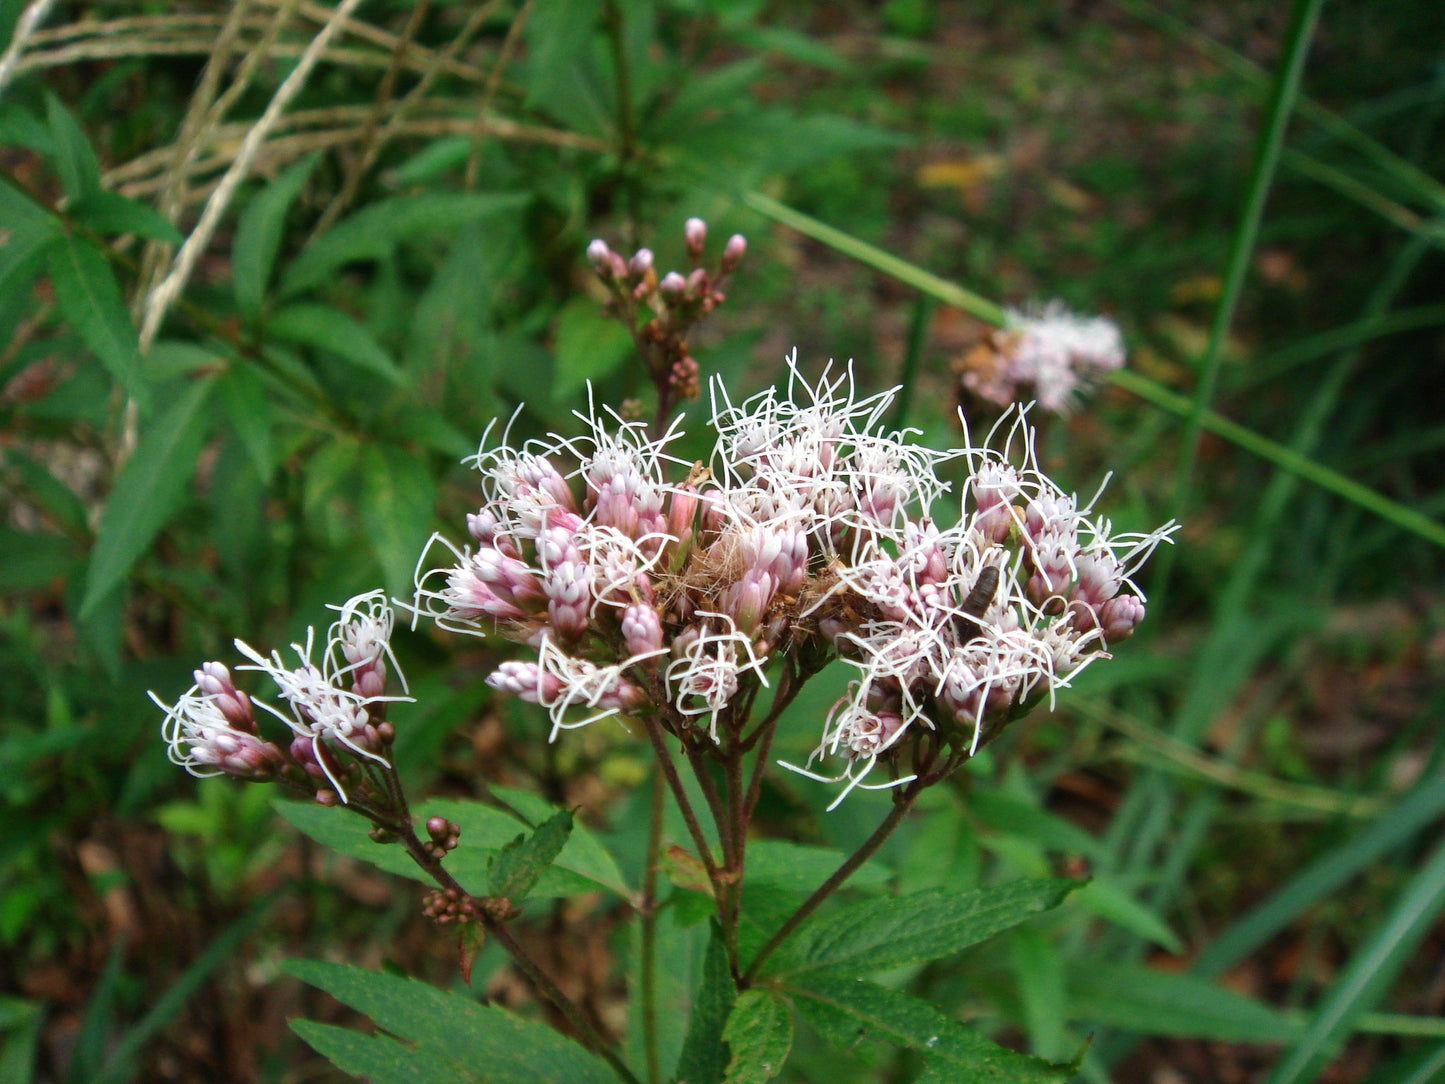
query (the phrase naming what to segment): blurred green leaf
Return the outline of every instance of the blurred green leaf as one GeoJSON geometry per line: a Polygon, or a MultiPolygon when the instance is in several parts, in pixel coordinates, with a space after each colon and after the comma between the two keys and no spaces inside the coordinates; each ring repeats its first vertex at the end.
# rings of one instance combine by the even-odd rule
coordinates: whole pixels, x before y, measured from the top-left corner
{"type": "Polygon", "coordinates": [[[1009,959],[1023,1011],[1023,1022],[1032,1052],[1050,1060],[1064,1055],[1064,1028],[1068,1015],[1068,996],[1063,955],[1060,946],[1036,928],[1022,927],[1012,932],[1009,939],[1009,959]]]}
{"type": "Polygon", "coordinates": [[[764,1084],[781,1074],[792,1044],[793,1032],[790,1008],[774,992],[760,989],[750,989],[740,994],[728,1016],[722,1036],[731,1053],[724,1084],[764,1084]]]}
{"type": "Polygon", "coordinates": [[[1059,904],[1080,885],[1076,881],[1053,879],[1017,881],[1001,886],[955,894],[932,889],[909,896],[863,901],[806,924],[763,965],[763,974],[791,976],[824,969],[834,972],[873,972],[936,959],[961,951],[1059,904]]]}
{"type": "Polygon", "coordinates": [[[0,1032],[5,1036],[0,1047],[0,1079],[10,1084],[29,1084],[34,1078],[35,1064],[44,1012],[41,1003],[0,995],[0,1032]]]}
{"type": "Polygon", "coordinates": [[[445,993],[419,981],[330,962],[294,960],[286,962],[284,970],[372,1018],[377,1026],[409,1045],[303,1021],[292,1022],[298,1033],[344,1071],[366,1076],[376,1084],[422,1080],[450,1084],[505,1082],[509,1084],[615,1084],[616,1077],[605,1064],[576,1043],[543,1024],[527,1021],[499,1007],[482,1005],[464,995],[445,993]]]}
{"type": "Polygon", "coordinates": [[[428,235],[454,233],[461,226],[518,211],[532,199],[527,193],[435,193],[394,197],[364,207],[315,240],[296,257],[282,277],[278,293],[285,298],[318,286],[345,264],[381,258],[403,241],[416,241],[428,235]]]}
{"type": "Polygon", "coordinates": [[[94,232],[106,235],[132,234],[148,239],[175,245],[181,244],[185,239],[172,223],[152,207],[116,193],[97,189],[72,205],[68,210],[74,220],[94,232]]]}
{"type": "Polygon", "coordinates": [[[591,58],[593,37],[597,34],[603,0],[535,0],[525,31],[528,48],[528,58],[523,79],[526,90],[525,105],[565,115],[572,111],[562,106],[566,99],[577,93],[577,73],[591,58]]]}
{"type": "Polygon", "coordinates": [[[1087,1024],[1102,1024],[1144,1034],[1202,1038],[1233,1042],[1280,1043],[1298,1035],[1302,1029],[1277,1009],[1201,978],[1140,965],[1087,958],[1072,962],[1068,977],[1069,998],[1068,1019],[1087,1024]]]}
{"type": "Polygon", "coordinates": [[[362,324],[340,310],[322,304],[297,303],[276,311],[266,323],[267,334],[285,341],[306,346],[338,356],[365,370],[376,374],[398,387],[405,387],[409,381],[388,353],[362,324]]]}
{"type": "Polygon", "coordinates": [[[760,52],[776,53],[791,61],[816,67],[841,75],[847,73],[853,66],[849,60],[822,42],[808,35],[784,26],[756,24],[749,24],[733,30],[729,35],[736,43],[760,52]]]}
{"type": "Polygon", "coordinates": [[[266,394],[264,384],[248,365],[232,365],[222,374],[219,395],[228,421],[254,467],[259,478],[264,482],[269,481],[275,466],[275,456],[272,437],[273,421],[276,411],[274,400],[266,394]]]}
{"type": "Polygon", "coordinates": [[[71,487],[59,479],[47,468],[18,449],[12,448],[0,450],[0,463],[17,475],[26,498],[58,524],[78,534],[88,532],[87,513],[83,502],[71,487]]]}
{"type": "Polygon", "coordinates": [[[47,119],[55,150],[55,165],[65,191],[72,201],[81,201],[100,190],[100,176],[99,161],[84,132],[73,115],[54,94],[46,92],[47,119]]]}
{"type": "Polygon", "coordinates": [[[631,334],[618,322],[603,315],[599,306],[590,298],[581,298],[566,305],[558,316],[555,341],[556,367],[554,395],[565,396],[589,381],[597,382],[611,375],[631,356],[635,348],[631,334]]]}
{"type": "Polygon", "coordinates": [[[721,928],[713,921],[697,992],[693,1000],[688,1029],[674,1078],[692,1084],[722,1084],[728,1065],[728,1055],[723,1040],[725,1026],[738,994],[729,966],[721,928]]]}
{"type": "Polygon", "coordinates": [[[288,213],[323,155],[318,151],[306,156],[285,170],[251,199],[240,216],[232,249],[232,275],[237,309],[245,320],[254,323],[259,317],[281,243],[288,213]]]}
{"type": "Polygon", "coordinates": [[[1097,876],[1075,896],[1075,901],[1078,906],[1177,955],[1185,951],[1182,942],[1157,913],[1136,899],[1115,880],[1106,876],[1097,876]]]}
{"type": "Polygon", "coordinates": [[[0,564],[0,591],[22,591],[37,588],[71,572],[80,559],[74,543],[65,537],[47,532],[17,530],[0,526],[0,552],[6,556],[0,564]]]}
{"type": "Polygon", "coordinates": [[[524,899],[540,878],[556,859],[569,838],[573,825],[573,813],[563,809],[531,832],[519,835],[496,854],[488,870],[488,895],[518,902],[524,899]]]}
{"type": "Polygon", "coordinates": [[[56,244],[47,247],[48,266],[59,309],[87,346],[100,360],[118,383],[132,396],[143,402],[145,389],[141,377],[138,334],[106,258],[94,245],[71,232],[65,232],[56,244]]]}
{"type": "Polygon", "coordinates": [[[130,570],[180,504],[196,466],[210,419],[207,407],[214,380],[194,380],[144,432],[135,450],[115,479],[101,517],[87,575],[80,615],[82,620],[95,613],[102,600],[123,582],[130,570]]]}
{"type": "Polygon", "coordinates": [[[368,544],[381,565],[387,590],[396,597],[409,596],[418,557],[429,535],[435,507],[436,487],[424,462],[405,450],[392,445],[370,445],[363,454],[360,510],[368,544]]]}

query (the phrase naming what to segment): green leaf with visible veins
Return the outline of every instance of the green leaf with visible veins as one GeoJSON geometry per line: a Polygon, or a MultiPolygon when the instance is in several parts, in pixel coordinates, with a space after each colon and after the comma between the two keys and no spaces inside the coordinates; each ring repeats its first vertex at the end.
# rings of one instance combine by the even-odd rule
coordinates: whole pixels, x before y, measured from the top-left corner
{"type": "Polygon", "coordinates": [[[141,379],[138,334],[106,258],[95,245],[68,231],[60,236],[57,242],[46,247],[47,264],[59,309],[84,342],[128,394],[142,401],[145,389],[141,379]]]}
{"type": "Polygon", "coordinates": [[[728,1064],[727,1049],[723,1040],[725,1026],[737,997],[737,991],[729,966],[721,929],[714,920],[696,996],[693,1001],[688,1030],[674,1078],[692,1084],[722,1084],[728,1064]]]}
{"type": "Polygon", "coordinates": [[[601,1060],[548,1026],[521,1018],[503,1009],[478,1003],[469,996],[444,992],[416,980],[335,963],[295,960],[287,962],[284,970],[372,1018],[377,1027],[412,1045],[405,1046],[377,1035],[366,1036],[310,1021],[294,1021],[293,1029],[344,1071],[365,1075],[374,1084],[423,1081],[446,1084],[615,1084],[616,1077],[601,1060]]]}
{"type": "Polygon", "coordinates": [[[799,1012],[826,1040],[847,1051],[863,1040],[885,1042],[913,1049],[928,1056],[931,1070],[924,1075],[939,1084],[944,1081],[967,1081],[971,1084],[1062,1084],[1075,1074],[1076,1066],[1055,1064],[1004,1048],[944,1014],[930,1003],[907,994],[870,983],[818,976],[818,986],[788,985],[780,988],[792,995],[799,1012]]]}
{"type": "Polygon", "coordinates": [[[534,832],[520,834],[494,857],[488,873],[488,895],[517,902],[524,898],[560,854],[572,831],[573,815],[570,810],[562,810],[543,823],[534,832]]]}
{"type": "Polygon", "coordinates": [[[766,989],[749,989],[739,996],[728,1018],[723,1037],[731,1052],[724,1084],[765,1084],[781,1073],[792,1045],[793,1031],[790,1007],[776,994],[766,989]]]}
{"type": "Polygon", "coordinates": [[[822,969],[871,972],[937,959],[970,947],[1033,916],[1058,906],[1080,883],[1061,879],[1019,880],[1005,885],[959,893],[935,889],[900,897],[863,901],[806,925],[763,966],[764,975],[794,975],[822,969]]]}

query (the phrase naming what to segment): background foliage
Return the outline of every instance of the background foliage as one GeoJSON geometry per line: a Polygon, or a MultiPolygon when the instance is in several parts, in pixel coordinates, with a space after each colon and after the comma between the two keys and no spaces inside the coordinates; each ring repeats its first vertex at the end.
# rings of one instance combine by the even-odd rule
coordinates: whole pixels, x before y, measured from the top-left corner
{"type": "MultiPolygon", "coordinates": [[[[1427,1081],[1445,1069],[1441,752],[1442,276],[1442,17],[1436,4],[1037,4],[661,2],[394,3],[36,4],[0,3],[0,84],[0,588],[0,1065],[7,1080],[320,1080],[353,1003],[316,957],[398,968],[462,995],[454,942],[421,921],[415,889],[321,850],[277,819],[264,788],[191,781],[166,763],[145,688],[175,689],[235,636],[277,644],[323,618],[322,605],[379,582],[406,596],[417,552],[434,526],[458,524],[476,498],[460,460],[489,420],[525,402],[514,432],[564,430],[590,379],[599,401],[619,404],[644,389],[581,257],[589,238],[656,248],[661,267],[680,266],[684,217],[750,236],[750,255],[697,358],[739,395],[764,387],[794,344],[806,362],[854,356],[871,386],[906,380],[904,421],[950,440],[955,359],[982,333],[968,291],[1004,302],[1051,295],[1118,318],[1132,343],[1133,371],[1071,418],[1050,423],[1041,449],[1054,476],[1086,493],[1111,469],[1110,509],[1122,530],[1179,515],[1185,534],[1150,574],[1151,616],[1138,640],[1050,714],[1017,727],[923,810],[856,882],[856,896],[968,889],[1018,877],[1093,874],[1059,909],[939,964],[887,958],[877,989],[908,992],[1026,1052],[1067,1061],[1090,1034],[1084,1079],[1427,1081]]],[[[399,644],[419,702],[399,717],[398,760],[415,788],[455,801],[514,786],[580,809],[625,884],[637,884],[646,828],[645,757],[626,737],[594,727],[547,746],[539,717],[480,686],[493,649],[417,635],[399,644]]],[[[605,1028],[627,1035],[625,905],[602,892],[529,911],[528,939],[605,1028]]],[[[826,815],[827,789],[774,774],[760,814],[772,835],[819,848],[850,849],[880,816],[862,795],[826,815]]],[[[791,1079],[913,1080],[919,1054],[881,1042],[841,1055],[826,1040],[839,1027],[798,993],[791,1079]]],[[[682,1015],[706,966],[708,932],[681,868],[663,930],[668,1066],[683,1052],[682,1015]]],[[[748,906],[784,911],[832,868],[826,853],[780,850],[748,906]]],[[[484,949],[468,988],[535,1014],[500,955],[484,949]]],[[[806,755],[830,695],[820,687],[798,702],[787,756],[806,755]]],[[[758,994],[735,1029],[782,1010],[758,994]]]]}

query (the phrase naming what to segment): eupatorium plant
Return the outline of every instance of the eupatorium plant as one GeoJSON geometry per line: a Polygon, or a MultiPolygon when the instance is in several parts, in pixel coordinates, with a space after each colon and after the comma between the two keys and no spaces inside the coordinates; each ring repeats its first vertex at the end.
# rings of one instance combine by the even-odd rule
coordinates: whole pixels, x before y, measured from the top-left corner
{"type": "MultiPolygon", "coordinates": [[[[875,900],[816,917],[815,912],[883,843],[926,788],[942,781],[1000,733],[1130,636],[1146,612],[1132,575],[1171,529],[1126,535],[1040,470],[1025,410],[1012,412],[980,441],[938,451],[885,424],[894,393],[860,394],[850,368],[826,366],[810,381],[794,354],[783,385],[735,402],[718,379],[710,384],[713,453],[702,463],[675,454],[682,429],[671,408],[700,389],[686,333],[724,300],[721,286],[744,254],[742,238],[729,240],[717,269],[702,267],[706,227],[691,219],[684,234],[693,269],[659,276],[646,249],[625,260],[598,240],[587,253],[611,297],[608,309],[632,330],[658,402],[652,426],[591,401],[570,432],[512,443],[508,427],[473,456],[482,494],[461,545],[437,534],[420,561],[411,612],[451,631],[518,641],[526,652],[495,667],[487,684],[546,709],[552,742],[581,725],[619,725],[649,742],[659,772],[642,886],[622,891],[642,922],[634,999],[643,1063],[634,1066],[527,953],[508,927],[553,863],[566,863],[571,813],[508,822],[529,829],[503,848],[491,839],[483,872],[465,861],[471,828],[441,813],[425,817],[422,837],[391,760],[390,679],[401,681],[390,647],[393,613],[379,592],[345,602],[318,655],[313,638],[294,646],[295,665],[236,641],[238,651],[277,686],[281,707],[240,691],[221,662],[204,663],[192,688],[164,710],[172,759],[194,772],[266,780],[371,821],[374,844],[400,844],[433,887],[422,908],[437,923],[488,932],[593,1054],[565,1045],[568,1080],[598,1071],[626,1080],[767,1080],[783,1069],[795,1011],[847,1048],[862,1030],[924,1051],[943,1079],[973,1079],[989,1065],[994,1079],[1063,1080],[1071,1071],[1002,1050],[904,992],[855,980],[874,971],[953,952],[1060,902],[1072,882],[1030,881],[953,896],[931,894],[875,900]],[[858,788],[890,791],[892,808],[870,837],[786,913],[749,917],[744,898],[751,827],[779,727],[813,727],[812,756],[782,767],[837,788],[830,810],[858,788]],[[707,897],[715,919],[686,1044],[664,1065],[657,1024],[655,943],[665,790],[680,809],[696,880],[681,887],[707,897]],[[850,669],[846,690],[820,717],[804,721],[786,711],[809,680],[833,662],[850,669]],[[291,732],[285,745],[262,734],[255,705],[291,732]]],[[[504,1043],[519,1072],[529,1056],[504,1043]]]]}

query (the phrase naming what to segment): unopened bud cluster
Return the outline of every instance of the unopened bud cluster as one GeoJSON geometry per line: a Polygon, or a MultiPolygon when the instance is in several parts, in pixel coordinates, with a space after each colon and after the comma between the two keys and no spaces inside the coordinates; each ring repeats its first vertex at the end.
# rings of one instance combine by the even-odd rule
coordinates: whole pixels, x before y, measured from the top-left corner
{"type": "Polygon", "coordinates": [[[707,233],[703,219],[693,217],[684,225],[684,242],[691,266],[687,274],[673,270],[658,276],[650,249],[639,249],[629,259],[617,254],[602,239],[593,240],[586,251],[590,262],[610,294],[605,310],[623,321],[636,338],[653,384],[665,391],[672,401],[697,398],[699,390],[699,369],[686,340],[691,327],[725,301],[723,286],[746,252],[746,240],[740,235],[733,235],[725,245],[716,269],[710,271],[702,262],[707,233]]]}
{"type": "Polygon", "coordinates": [[[905,780],[919,745],[973,750],[1131,633],[1145,611],[1130,576],[1169,529],[1122,537],[1043,474],[1033,455],[1032,432],[1020,414],[997,451],[985,446],[934,452],[880,426],[894,393],[858,399],[847,374],[806,383],[790,358],[789,396],[770,390],[735,406],[715,384],[711,419],[717,438],[710,465],[689,464],[667,454],[677,429],[652,440],[640,424],[579,413],[585,433],[486,449],[476,455],[484,501],[468,522],[472,545],[450,550],[450,563],[419,575],[416,605],[446,628],[484,635],[496,630],[537,650],[535,660],[504,662],[487,680],[496,688],[548,708],[553,733],[609,716],[645,717],[694,747],[736,742],[747,725],[756,693],[787,666],[796,681],[838,656],[858,675],[829,713],[814,760],[837,758],[838,770],[821,777],[857,786],[877,764],[888,771],[884,787],[905,780]],[[961,461],[970,477],[945,526],[932,513],[950,487],[938,474],[945,461],[961,461]]]}
{"type": "Polygon", "coordinates": [[[289,666],[278,651],[266,657],[239,639],[234,647],[250,661],[236,669],[261,672],[273,680],[284,708],[238,690],[227,667],[218,661],[205,662],[194,674],[196,683],[171,706],[149,694],[166,713],[162,728],[172,761],[198,776],[225,774],[248,780],[277,780],[326,804],[348,801],[348,789],[366,785],[365,763],[386,767],[395,729],[385,718],[389,704],[409,697],[385,695],[390,671],[397,670],[389,645],[394,617],[383,592],[377,591],[352,598],[341,607],[318,659],[313,628],[304,643],[292,644],[298,662],[289,666]],[[293,737],[284,748],[261,734],[252,708],[257,706],[286,725],[293,737]]]}
{"type": "Polygon", "coordinates": [[[1056,302],[1006,311],[1007,322],[1004,328],[992,330],[958,362],[963,390],[974,398],[1003,407],[1035,400],[1041,409],[1054,413],[1068,413],[1081,395],[1090,390],[1104,375],[1123,366],[1126,357],[1119,328],[1108,318],[1080,316],[1056,302]]]}

